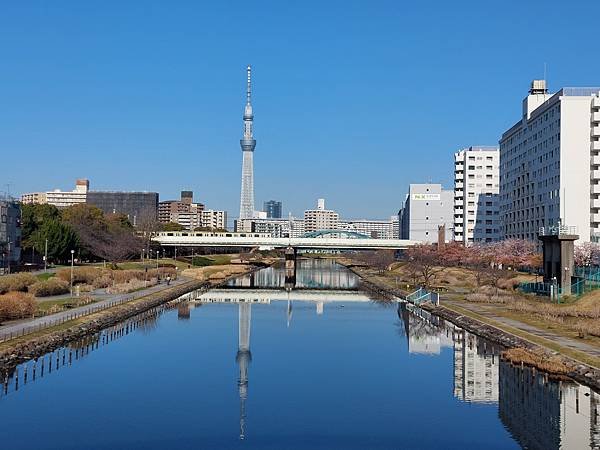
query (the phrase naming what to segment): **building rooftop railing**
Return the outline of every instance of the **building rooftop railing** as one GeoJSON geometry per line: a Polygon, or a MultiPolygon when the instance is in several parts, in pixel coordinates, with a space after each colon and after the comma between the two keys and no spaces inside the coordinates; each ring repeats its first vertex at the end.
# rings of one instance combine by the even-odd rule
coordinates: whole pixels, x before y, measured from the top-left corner
{"type": "Polygon", "coordinates": [[[539,236],[547,236],[568,235],[578,235],[578,226],[556,225],[551,226],[543,227],[539,227],[539,236]]]}
{"type": "Polygon", "coordinates": [[[591,96],[600,93],[600,87],[564,87],[561,91],[563,96],[591,96]]]}

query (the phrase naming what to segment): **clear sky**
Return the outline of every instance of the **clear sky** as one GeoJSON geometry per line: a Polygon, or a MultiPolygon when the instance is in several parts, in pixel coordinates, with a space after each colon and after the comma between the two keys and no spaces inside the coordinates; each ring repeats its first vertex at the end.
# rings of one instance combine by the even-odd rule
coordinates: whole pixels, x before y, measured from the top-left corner
{"type": "Polygon", "coordinates": [[[253,65],[255,128],[255,205],[272,198],[283,201],[283,211],[299,215],[322,197],[344,217],[385,218],[397,212],[410,182],[440,182],[452,188],[452,153],[467,145],[496,144],[501,133],[519,119],[521,103],[533,78],[542,78],[545,62],[551,92],[563,86],[600,86],[600,59],[598,51],[599,1],[431,1],[425,2],[329,0],[295,2],[285,1],[27,1],[1,2],[0,27],[0,192],[9,184],[12,194],[57,188],[73,189],[75,177],[88,177],[94,190],[158,190],[162,199],[176,198],[182,189],[193,189],[196,200],[236,216],[239,212],[242,118],[247,63],[253,65]]]}

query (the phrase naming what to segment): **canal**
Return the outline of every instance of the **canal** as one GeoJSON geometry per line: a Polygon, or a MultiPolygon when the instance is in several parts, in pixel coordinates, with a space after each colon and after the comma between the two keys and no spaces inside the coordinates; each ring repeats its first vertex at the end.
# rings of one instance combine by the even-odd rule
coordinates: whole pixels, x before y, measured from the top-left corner
{"type": "Polygon", "coordinates": [[[408,305],[377,299],[361,289],[358,277],[330,260],[301,260],[294,289],[286,289],[282,269],[268,268],[232,281],[227,286],[204,293],[191,293],[177,303],[152,311],[99,334],[24,364],[0,382],[0,422],[2,449],[304,449],[573,449],[600,448],[600,396],[586,387],[567,381],[553,380],[541,373],[500,362],[498,347],[408,305]]]}

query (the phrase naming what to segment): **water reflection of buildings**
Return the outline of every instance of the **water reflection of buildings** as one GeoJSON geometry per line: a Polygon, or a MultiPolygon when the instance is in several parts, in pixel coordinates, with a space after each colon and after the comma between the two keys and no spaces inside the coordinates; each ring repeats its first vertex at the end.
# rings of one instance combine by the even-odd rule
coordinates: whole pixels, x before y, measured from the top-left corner
{"type": "MultiPolygon", "coordinates": [[[[299,259],[296,273],[295,288],[302,289],[354,289],[358,288],[358,279],[356,275],[343,267],[338,265],[333,261],[306,259],[299,259]]],[[[285,287],[285,270],[270,267],[248,275],[228,281],[228,286],[235,287],[252,287],[259,286],[262,288],[280,288],[285,287]]]]}
{"type": "Polygon", "coordinates": [[[461,401],[483,403],[497,403],[499,396],[499,366],[501,349],[502,348],[463,330],[459,330],[454,335],[454,396],[461,401]]]}
{"type": "Polygon", "coordinates": [[[403,324],[406,336],[409,353],[439,355],[443,348],[452,348],[454,356],[454,383],[453,393],[456,398],[462,401],[468,402],[489,403],[498,402],[498,389],[500,348],[445,321],[421,309],[405,303],[400,303],[398,312],[403,324]]]}
{"type": "Polygon", "coordinates": [[[503,361],[500,365],[500,391],[499,414],[503,423],[521,446],[532,450],[573,449],[600,449],[600,425],[599,418],[600,396],[589,388],[575,383],[549,380],[547,376],[532,369],[517,367],[503,361]]]}

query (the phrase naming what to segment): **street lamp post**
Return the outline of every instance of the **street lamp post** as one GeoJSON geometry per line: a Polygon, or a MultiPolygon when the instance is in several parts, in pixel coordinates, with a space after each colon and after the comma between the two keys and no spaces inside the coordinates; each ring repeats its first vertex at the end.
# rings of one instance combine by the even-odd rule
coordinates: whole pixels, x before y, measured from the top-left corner
{"type": "Polygon", "coordinates": [[[74,256],[75,250],[71,250],[71,271],[70,284],[70,288],[71,298],[73,295],[73,283],[74,265],[74,256]]]}
{"type": "Polygon", "coordinates": [[[44,271],[46,274],[47,270],[47,262],[48,256],[47,258],[48,250],[48,240],[46,237],[45,241],[45,245],[44,260],[44,271]]]}

